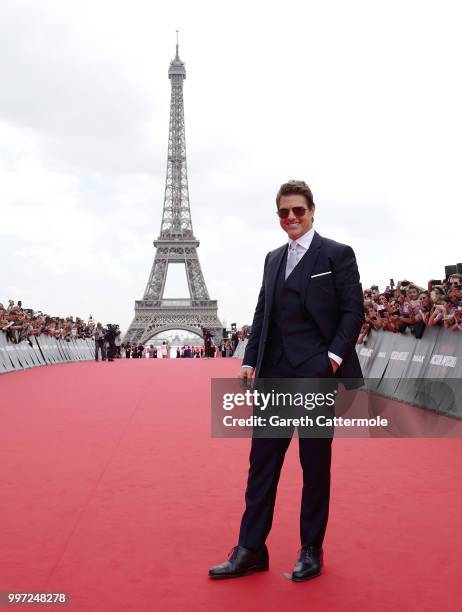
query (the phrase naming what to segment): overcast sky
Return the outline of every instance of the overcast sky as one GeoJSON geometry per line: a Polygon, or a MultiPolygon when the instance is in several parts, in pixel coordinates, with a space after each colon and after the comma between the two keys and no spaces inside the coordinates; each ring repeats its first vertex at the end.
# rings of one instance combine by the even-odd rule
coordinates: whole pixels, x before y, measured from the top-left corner
{"type": "Polygon", "coordinates": [[[1,0],[0,13],[0,301],[22,299],[24,305],[56,315],[92,316],[104,322],[118,322],[125,331],[133,316],[134,300],[142,298],[155,253],[152,242],[159,234],[163,202],[167,147],[170,89],[167,71],[175,50],[175,30],[180,29],[180,55],[188,71],[184,89],[188,169],[193,228],[200,243],[199,256],[211,298],[218,300],[220,318],[228,324],[251,322],[266,253],[286,241],[275,214],[274,196],[281,182],[298,177],[311,184],[317,208],[315,227],[323,235],[354,246],[364,287],[376,282],[383,288],[391,278],[409,278],[421,284],[444,275],[443,265],[461,261],[461,191],[462,103],[460,71],[462,48],[458,2],[363,1],[207,2],[97,1],[1,0]]]}

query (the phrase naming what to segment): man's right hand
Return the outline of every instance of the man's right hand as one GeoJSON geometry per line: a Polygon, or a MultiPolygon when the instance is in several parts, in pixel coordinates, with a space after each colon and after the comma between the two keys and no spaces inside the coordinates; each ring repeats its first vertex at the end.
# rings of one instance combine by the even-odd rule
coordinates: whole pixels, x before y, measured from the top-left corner
{"type": "Polygon", "coordinates": [[[241,367],[240,375],[239,378],[242,385],[249,386],[253,377],[254,369],[255,368],[247,366],[245,367],[241,367]]]}

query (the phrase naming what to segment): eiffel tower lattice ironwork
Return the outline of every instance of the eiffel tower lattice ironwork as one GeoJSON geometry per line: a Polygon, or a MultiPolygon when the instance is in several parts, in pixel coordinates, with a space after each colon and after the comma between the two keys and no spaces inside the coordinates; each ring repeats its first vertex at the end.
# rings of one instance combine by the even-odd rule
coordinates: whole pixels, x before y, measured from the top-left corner
{"type": "Polygon", "coordinates": [[[156,253],[143,299],[135,301],[135,316],[123,340],[129,342],[144,343],[153,336],[167,330],[180,329],[201,334],[204,327],[215,336],[222,337],[222,325],[217,314],[217,301],[210,299],[199,261],[197,251],[199,244],[193,233],[190,208],[187,171],[183,95],[183,82],[186,77],[185,64],[179,58],[177,37],[176,55],[170,64],[168,75],[171,82],[171,95],[167,170],[164,203],[160,235],[154,242],[156,253]],[[164,299],[163,296],[169,263],[181,263],[185,265],[186,275],[190,295],[189,299],[164,299]]]}

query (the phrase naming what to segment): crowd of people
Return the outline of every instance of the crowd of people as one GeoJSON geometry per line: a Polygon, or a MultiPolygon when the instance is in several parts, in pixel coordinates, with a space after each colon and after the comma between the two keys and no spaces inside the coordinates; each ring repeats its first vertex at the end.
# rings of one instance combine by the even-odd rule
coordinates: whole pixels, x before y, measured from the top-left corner
{"type": "Polygon", "coordinates": [[[5,332],[8,341],[12,343],[18,343],[29,338],[31,336],[37,336],[43,334],[57,338],[67,340],[74,338],[92,338],[94,335],[95,323],[91,317],[86,321],[79,317],[70,316],[65,318],[54,316],[38,311],[23,307],[21,300],[18,300],[15,304],[14,300],[9,300],[7,308],[0,302],[0,331],[5,332]]]}
{"type": "Polygon", "coordinates": [[[216,343],[212,341],[208,346],[204,345],[200,345],[196,346],[192,345],[176,346],[172,348],[168,341],[164,341],[162,345],[146,345],[126,343],[121,345],[120,357],[131,358],[207,358],[225,358],[233,356],[235,348],[231,339],[225,339],[216,343]]]}
{"type": "Polygon", "coordinates": [[[18,344],[26,340],[31,344],[31,336],[45,335],[61,340],[68,341],[87,338],[95,340],[95,358],[98,362],[100,353],[103,360],[113,361],[116,356],[120,355],[121,335],[118,324],[108,324],[104,328],[101,323],[95,323],[91,314],[87,321],[79,317],[70,316],[65,318],[51,315],[28,308],[24,308],[21,300],[9,300],[7,308],[0,302],[0,332],[4,332],[8,343],[18,344]]]}
{"type": "MultiPolygon", "coordinates": [[[[103,327],[101,323],[95,323],[91,315],[87,321],[79,317],[58,317],[23,307],[21,300],[9,300],[7,308],[0,302],[0,330],[5,333],[8,342],[19,343],[31,337],[43,334],[64,340],[90,338],[95,340],[95,360],[121,358],[217,358],[232,357],[239,342],[249,338],[251,328],[248,324],[237,330],[234,324],[229,338],[220,340],[204,334],[205,342],[200,346],[187,345],[174,347],[173,355],[169,341],[164,341],[162,345],[127,343],[122,343],[122,335],[117,325],[103,327]]],[[[408,329],[417,338],[421,338],[427,326],[442,326],[454,332],[462,332],[462,274],[453,273],[444,281],[430,280],[426,289],[406,280],[400,281],[395,285],[392,280],[382,293],[377,285],[363,290],[365,320],[358,339],[358,344],[364,344],[371,329],[404,334],[408,329]]]]}
{"type": "Polygon", "coordinates": [[[169,358],[173,356],[177,358],[232,357],[239,341],[247,337],[250,331],[250,326],[245,326],[240,330],[233,329],[230,338],[218,340],[210,335],[205,335],[205,344],[199,346],[187,345],[174,347],[173,355],[169,341],[164,341],[162,345],[143,345],[135,343],[123,343],[122,334],[117,325],[109,324],[105,327],[99,322],[95,322],[91,314],[87,321],[79,317],[60,317],[23,307],[21,300],[9,300],[7,308],[0,302],[0,331],[4,332],[8,342],[17,344],[34,336],[44,334],[58,339],[65,340],[87,338],[95,340],[95,360],[112,361],[116,358],[169,358]]]}
{"type": "Polygon", "coordinates": [[[130,343],[122,344],[118,356],[128,358],[228,358],[233,356],[239,341],[249,337],[250,327],[246,325],[238,331],[233,324],[233,326],[228,338],[221,339],[213,338],[211,334],[205,329],[201,330],[204,340],[204,344],[198,345],[193,345],[189,344],[181,346],[174,346],[173,349],[169,341],[163,341],[162,345],[145,345],[134,343],[130,343]]]}
{"type": "Polygon", "coordinates": [[[371,329],[387,331],[395,333],[404,333],[409,330],[417,338],[421,338],[427,326],[441,326],[454,332],[462,331],[462,274],[455,273],[450,275],[445,281],[429,280],[427,288],[420,287],[416,284],[406,280],[400,281],[395,286],[392,280],[382,293],[376,285],[364,290],[364,304],[365,320],[358,339],[358,344],[363,344],[371,329]]]}

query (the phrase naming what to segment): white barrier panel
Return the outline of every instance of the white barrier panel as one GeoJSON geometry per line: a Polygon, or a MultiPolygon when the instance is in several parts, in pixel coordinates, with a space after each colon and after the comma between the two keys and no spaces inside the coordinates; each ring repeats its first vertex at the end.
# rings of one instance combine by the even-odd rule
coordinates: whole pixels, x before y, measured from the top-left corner
{"type": "Polygon", "coordinates": [[[85,359],[94,359],[95,355],[95,343],[93,340],[86,338],[88,339],[83,339],[82,342],[85,346],[84,347],[84,353],[85,359]]]}
{"type": "Polygon", "coordinates": [[[6,351],[13,365],[14,369],[14,370],[18,370],[22,369],[22,366],[18,358],[18,355],[16,349],[16,345],[11,343],[7,342],[5,348],[6,351]]]}
{"type": "Polygon", "coordinates": [[[58,344],[59,343],[59,339],[54,338],[50,338],[49,342],[50,350],[54,363],[62,363],[64,359],[63,360],[63,356],[60,352],[58,344]]]}
{"type": "Polygon", "coordinates": [[[33,367],[36,367],[42,364],[39,361],[35,350],[34,349],[33,337],[30,337],[27,341],[27,343],[28,359],[33,367]]]}
{"type": "Polygon", "coordinates": [[[453,406],[462,406],[462,386],[455,383],[462,380],[462,336],[459,331],[455,333],[442,327],[426,327],[423,336],[417,339],[409,333],[403,334],[371,330],[365,344],[358,345],[356,349],[368,389],[378,394],[447,414],[452,414],[453,406]]]}
{"type": "Polygon", "coordinates": [[[80,361],[81,360],[81,356],[79,351],[79,347],[76,341],[77,340],[73,338],[68,342],[66,342],[68,350],[70,354],[72,360],[80,361]]]}
{"type": "Polygon", "coordinates": [[[0,332],[0,373],[22,370],[43,365],[89,360],[94,359],[95,343],[90,339],[78,339],[72,338],[68,341],[54,338],[46,335],[32,336],[27,340],[17,344],[8,341],[5,333],[0,332]]]}
{"type": "Polygon", "coordinates": [[[0,334],[0,372],[3,373],[7,371],[7,364],[6,366],[7,361],[7,357],[5,353],[5,349],[3,345],[2,339],[0,334]]]}
{"type": "Polygon", "coordinates": [[[19,361],[24,369],[31,367],[35,365],[29,353],[29,343],[25,340],[15,345],[16,350],[19,361]]]}
{"type": "Polygon", "coordinates": [[[45,357],[48,364],[54,364],[55,362],[51,347],[52,338],[49,336],[38,336],[37,339],[45,357]]]}
{"type": "Polygon", "coordinates": [[[51,353],[49,346],[48,341],[50,337],[45,335],[41,335],[36,337],[36,341],[40,349],[46,364],[51,364],[55,362],[52,358],[51,353]]]}
{"type": "Polygon", "coordinates": [[[35,356],[36,363],[39,365],[46,365],[46,362],[43,356],[35,336],[33,336],[29,339],[31,339],[35,356]]]}
{"type": "Polygon", "coordinates": [[[85,352],[86,344],[81,340],[83,339],[74,339],[74,342],[76,354],[79,360],[81,361],[86,359],[85,352]]]}
{"type": "Polygon", "coordinates": [[[86,359],[94,359],[95,357],[95,342],[90,339],[86,339],[83,341],[86,345],[85,351],[86,359]]]}
{"type": "Polygon", "coordinates": [[[25,369],[30,367],[24,356],[19,348],[19,345],[15,343],[8,343],[5,348],[10,359],[13,363],[15,370],[20,369],[25,369]]]}
{"type": "Polygon", "coordinates": [[[58,357],[60,362],[68,362],[72,360],[72,357],[68,346],[68,342],[71,342],[65,340],[57,339],[56,342],[58,357]]]}
{"type": "Polygon", "coordinates": [[[82,359],[82,355],[80,350],[80,346],[77,340],[73,338],[68,345],[72,358],[75,360],[81,361],[82,359]]]}
{"type": "Polygon", "coordinates": [[[9,353],[6,349],[7,349],[7,345],[6,334],[0,331],[0,372],[5,372],[14,371],[15,367],[10,358],[9,353]]]}

